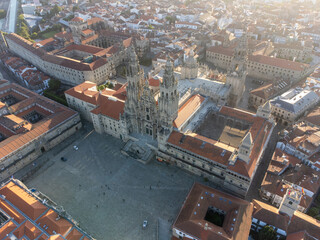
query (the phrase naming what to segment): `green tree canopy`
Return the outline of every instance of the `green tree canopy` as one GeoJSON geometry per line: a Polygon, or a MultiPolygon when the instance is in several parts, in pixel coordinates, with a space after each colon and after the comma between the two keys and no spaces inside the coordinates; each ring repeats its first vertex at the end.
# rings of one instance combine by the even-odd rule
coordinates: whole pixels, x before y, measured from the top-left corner
{"type": "Polygon", "coordinates": [[[307,213],[309,216],[314,217],[319,214],[319,209],[315,207],[313,207],[309,209],[307,213]]]}
{"type": "Polygon", "coordinates": [[[57,14],[62,10],[61,7],[59,7],[56,3],[53,8],[52,8],[50,12],[51,12],[52,15],[56,15],[57,14]]]}
{"type": "Polygon", "coordinates": [[[58,90],[60,88],[61,84],[61,82],[59,80],[55,79],[50,79],[49,84],[50,91],[51,90],[58,90]]]}
{"type": "Polygon", "coordinates": [[[258,236],[258,240],[277,240],[277,236],[276,232],[273,227],[272,227],[268,225],[265,226],[259,231],[258,236]]]}
{"type": "Polygon", "coordinates": [[[170,15],[166,16],[166,18],[165,18],[169,23],[170,24],[174,24],[176,20],[176,17],[174,16],[168,16],[170,15]]]}
{"type": "Polygon", "coordinates": [[[73,5],[72,11],[75,12],[79,10],[79,6],[75,5],[74,7],[73,5]]]}

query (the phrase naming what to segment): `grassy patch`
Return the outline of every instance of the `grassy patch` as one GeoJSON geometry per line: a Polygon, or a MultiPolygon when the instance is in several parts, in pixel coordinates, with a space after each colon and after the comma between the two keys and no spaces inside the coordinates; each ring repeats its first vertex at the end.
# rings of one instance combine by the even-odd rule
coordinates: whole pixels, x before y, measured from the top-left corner
{"type": "Polygon", "coordinates": [[[54,37],[54,35],[60,32],[61,31],[53,30],[52,31],[41,34],[41,38],[44,39],[46,39],[54,37]]]}
{"type": "Polygon", "coordinates": [[[56,93],[52,91],[48,90],[45,90],[43,94],[46,97],[57,102],[66,106],[68,106],[67,102],[64,96],[62,96],[56,95],[56,93]]]}

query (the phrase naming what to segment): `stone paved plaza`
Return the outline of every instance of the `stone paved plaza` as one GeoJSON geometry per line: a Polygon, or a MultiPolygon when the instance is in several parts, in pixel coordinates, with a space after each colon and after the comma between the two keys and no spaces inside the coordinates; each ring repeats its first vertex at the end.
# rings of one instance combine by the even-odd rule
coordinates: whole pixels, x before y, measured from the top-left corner
{"type": "Polygon", "coordinates": [[[148,240],[157,239],[157,229],[161,229],[162,236],[158,239],[168,239],[170,226],[175,219],[194,181],[202,181],[202,178],[191,175],[173,166],[168,166],[164,163],[160,163],[154,160],[145,165],[120,153],[120,149],[123,145],[122,141],[106,135],[100,135],[91,130],[91,126],[87,124],[87,130],[81,130],[71,142],[63,147],[59,146],[44,155],[43,158],[50,156],[50,160],[31,177],[24,182],[29,188],[33,187],[47,195],[54,201],[60,205],[79,222],[81,227],[97,239],[131,239],[148,240]],[[144,219],[148,220],[148,227],[143,230],[142,225],[144,219]],[[74,144],[80,147],[78,151],[73,149],[74,144]],[[61,156],[67,158],[66,162],[60,161],[61,156]]]}

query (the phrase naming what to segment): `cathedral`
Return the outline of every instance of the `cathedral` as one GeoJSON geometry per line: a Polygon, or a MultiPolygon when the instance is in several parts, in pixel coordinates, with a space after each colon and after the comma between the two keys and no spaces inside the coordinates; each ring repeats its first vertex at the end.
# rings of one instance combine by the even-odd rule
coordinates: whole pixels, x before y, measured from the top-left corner
{"type": "Polygon", "coordinates": [[[174,75],[173,69],[173,65],[169,58],[167,60],[164,75],[161,83],[159,83],[159,89],[154,90],[150,88],[148,79],[145,79],[143,69],[140,67],[137,56],[133,50],[130,55],[130,59],[127,70],[126,100],[123,115],[120,117],[123,124],[124,133],[124,138],[127,138],[131,133],[135,133],[148,135],[155,139],[158,137],[158,133],[172,128],[172,123],[177,116],[178,108],[179,94],[177,91],[178,82],[174,75]]]}
{"type": "MultiPolygon", "coordinates": [[[[81,116],[91,122],[98,133],[111,135],[122,140],[126,143],[121,152],[145,164],[155,158],[159,161],[163,161],[204,177],[228,190],[240,195],[244,196],[249,188],[257,166],[268,143],[274,124],[271,118],[270,106],[265,105],[255,114],[238,109],[224,106],[230,97],[222,101],[224,95],[230,95],[231,104],[236,104],[242,96],[246,74],[246,52],[240,45],[235,55],[228,73],[226,83],[199,78],[195,75],[189,75],[190,79],[186,78],[178,80],[179,73],[174,72],[173,64],[168,56],[160,77],[156,78],[146,78],[143,70],[139,64],[138,58],[134,50],[130,51],[126,68],[127,80],[125,84],[116,84],[114,89],[97,90],[97,85],[91,82],[86,82],[68,90],[65,93],[67,101],[70,107],[80,112],[81,116]]],[[[185,67],[192,62],[187,60],[185,67]]],[[[191,69],[195,65],[190,64],[191,69]]]]}

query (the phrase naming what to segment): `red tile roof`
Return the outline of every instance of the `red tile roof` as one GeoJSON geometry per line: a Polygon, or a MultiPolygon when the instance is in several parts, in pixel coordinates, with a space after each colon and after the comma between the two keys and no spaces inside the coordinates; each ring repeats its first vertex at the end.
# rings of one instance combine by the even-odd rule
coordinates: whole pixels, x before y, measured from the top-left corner
{"type": "Polygon", "coordinates": [[[248,202],[225,193],[203,185],[195,183],[189,193],[172,228],[192,236],[197,239],[206,240],[212,239],[217,240],[225,240],[230,239],[243,240],[248,239],[248,237],[251,225],[251,216],[253,209],[252,204],[248,202]],[[210,222],[205,220],[205,217],[208,207],[214,207],[223,211],[226,213],[222,228],[210,222]],[[204,229],[207,223],[207,230],[204,229]]]}
{"type": "Polygon", "coordinates": [[[65,93],[66,94],[81,100],[92,104],[95,105],[97,105],[98,97],[99,97],[99,93],[96,89],[97,84],[90,82],[86,81],[86,82],[80,84],[72,88],[68,89],[65,93]],[[88,91],[88,89],[90,89],[93,88],[97,91],[88,91]]]}
{"type": "Polygon", "coordinates": [[[160,81],[157,77],[157,79],[153,78],[151,78],[147,81],[149,82],[149,86],[154,87],[159,87],[160,85],[160,81]]]}
{"type": "Polygon", "coordinates": [[[31,127],[26,126],[27,131],[23,132],[19,132],[15,130],[11,130],[7,127],[3,125],[2,126],[0,121],[0,132],[9,137],[0,142],[0,160],[11,154],[26,144],[42,135],[47,133],[52,130],[55,126],[59,125],[66,120],[73,117],[77,117],[78,113],[64,106],[44,97],[39,95],[16,84],[10,84],[1,88],[0,89],[0,93],[3,92],[2,96],[10,94],[17,97],[17,99],[21,101],[9,107],[13,114],[18,115],[15,117],[22,117],[23,108],[30,107],[44,115],[44,118],[35,124],[28,123],[31,127]],[[21,110],[20,114],[16,113],[21,110]]]}
{"type": "Polygon", "coordinates": [[[275,58],[267,56],[261,55],[251,55],[248,57],[249,61],[251,61],[259,63],[273,66],[281,68],[293,70],[298,71],[302,71],[306,69],[309,65],[307,64],[296,62],[290,61],[285,59],[275,58]]]}
{"type": "Polygon", "coordinates": [[[251,124],[250,131],[253,141],[253,146],[250,157],[250,161],[248,164],[241,160],[237,160],[234,165],[229,165],[229,159],[232,153],[229,149],[225,147],[213,140],[207,140],[203,137],[195,134],[191,135],[187,135],[174,131],[171,134],[168,140],[168,144],[169,143],[197,154],[201,156],[209,159],[213,161],[221,164],[227,166],[227,169],[234,172],[242,175],[246,177],[251,178],[255,168],[258,160],[261,155],[262,151],[262,147],[266,142],[268,135],[271,133],[272,125],[271,123],[264,119],[256,116],[250,113],[245,111],[224,106],[220,110],[220,114],[232,117],[236,119],[240,119],[246,122],[251,124]],[[184,135],[184,139],[182,142],[180,141],[184,135]],[[226,152],[223,155],[222,152],[226,152]]]}
{"type": "Polygon", "coordinates": [[[114,97],[110,97],[102,96],[100,98],[100,106],[99,106],[95,109],[91,111],[94,114],[101,114],[107,116],[116,120],[119,120],[120,118],[120,114],[123,114],[124,110],[125,102],[114,97]]]}
{"type": "Polygon", "coordinates": [[[228,48],[221,46],[215,46],[208,48],[207,51],[214,53],[230,56],[230,57],[233,56],[233,51],[234,53],[233,49],[228,48]]]}
{"type": "Polygon", "coordinates": [[[11,179],[0,188],[0,194],[4,197],[0,201],[0,207],[2,211],[10,217],[7,223],[0,227],[0,239],[10,239],[6,238],[7,234],[11,233],[16,237],[20,239],[26,239],[25,236],[29,239],[37,239],[41,240],[56,239],[69,239],[75,240],[84,237],[83,239],[93,239],[72,223],[71,219],[66,219],[60,216],[49,206],[44,204],[23,185],[19,180],[11,179]],[[14,222],[10,219],[10,218],[14,219],[14,222]]]}
{"type": "Polygon", "coordinates": [[[76,17],[72,19],[71,18],[71,22],[84,22],[84,19],[80,17],[76,17]]]}
{"type": "MultiPolygon", "coordinates": [[[[32,43],[29,41],[16,34],[12,33],[5,36],[9,39],[11,40],[25,48],[25,49],[41,58],[44,61],[50,62],[50,63],[63,66],[67,68],[73,69],[79,71],[91,71],[96,69],[102,66],[107,63],[106,59],[99,58],[91,63],[90,64],[82,62],[69,58],[57,55],[53,55],[49,53],[48,53],[41,48],[34,47],[32,43]]],[[[86,45],[86,48],[90,48],[91,50],[91,47],[86,45]]],[[[107,53],[107,49],[106,50],[102,50],[107,53]]]]}
{"type": "Polygon", "coordinates": [[[98,17],[93,17],[95,18],[88,19],[87,22],[89,26],[98,22],[100,22],[104,21],[104,20],[98,17]]]}

